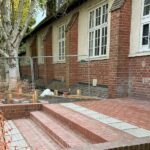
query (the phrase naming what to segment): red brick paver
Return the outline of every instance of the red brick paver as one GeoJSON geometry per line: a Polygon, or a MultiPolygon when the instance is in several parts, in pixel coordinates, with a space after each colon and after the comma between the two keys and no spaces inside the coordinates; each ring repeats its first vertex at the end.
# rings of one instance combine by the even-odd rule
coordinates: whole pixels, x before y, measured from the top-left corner
{"type": "Polygon", "coordinates": [[[79,146],[87,144],[81,140],[76,136],[72,135],[69,131],[66,130],[60,125],[45,114],[44,113],[39,111],[34,111],[36,112],[31,112],[31,118],[36,122],[41,125],[50,136],[52,138],[59,144],[65,147],[74,147],[79,146]]]}
{"type": "Polygon", "coordinates": [[[44,105],[44,111],[45,111],[51,115],[55,116],[57,118],[68,125],[71,128],[78,131],[88,138],[94,143],[102,143],[108,141],[114,141],[116,140],[128,138],[131,139],[134,137],[121,131],[113,128],[105,124],[99,122],[95,120],[85,116],[79,113],[75,112],[60,105],[44,105]]]}
{"type": "Polygon", "coordinates": [[[33,149],[42,150],[57,150],[61,148],[51,139],[49,137],[46,133],[37,126],[34,122],[29,119],[17,119],[19,120],[14,120],[14,122],[20,131],[23,135],[26,140],[33,149]]]}
{"type": "Polygon", "coordinates": [[[150,102],[144,101],[135,100],[131,99],[115,99],[111,100],[95,101],[85,102],[81,102],[75,103],[79,105],[104,114],[121,120],[137,126],[145,129],[150,130],[150,102]]]}

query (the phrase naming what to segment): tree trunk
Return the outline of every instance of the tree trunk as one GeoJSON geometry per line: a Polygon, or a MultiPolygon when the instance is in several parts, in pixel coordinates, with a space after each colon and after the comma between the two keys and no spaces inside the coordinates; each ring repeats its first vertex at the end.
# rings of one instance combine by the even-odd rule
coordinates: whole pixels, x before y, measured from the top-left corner
{"type": "Polygon", "coordinates": [[[9,67],[9,90],[13,90],[17,87],[17,83],[20,79],[19,64],[18,59],[17,50],[13,50],[13,55],[10,55],[14,57],[10,57],[8,61],[9,67]]]}

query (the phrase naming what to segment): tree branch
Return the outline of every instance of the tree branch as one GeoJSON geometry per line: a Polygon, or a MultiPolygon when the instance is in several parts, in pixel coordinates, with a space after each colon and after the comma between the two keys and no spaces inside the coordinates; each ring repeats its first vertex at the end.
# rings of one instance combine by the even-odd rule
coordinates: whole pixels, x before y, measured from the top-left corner
{"type": "Polygon", "coordinates": [[[6,42],[9,49],[10,51],[11,47],[11,41],[10,41],[6,31],[2,23],[2,21],[0,21],[0,28],[3,34],[3,36],[6,42]]]}
{"type": "MultiPolygon", "coordinates": [[[[18,14],[17,18],[15,22],[13,34],[13,37],[16,37],[18,35],[21,22],[23,13],[24,0],[19,0],[18,14]]],[[[14,40],[13,43],[15,40],[14,38],[14,40]]]]}
{"type": "Polygon", "coordinates": [[[25,33],[26,32],[32,17],[32,16],[34,12],[34,10],[35,6],[34,8],[36,1],[37,0],[32,0],[30,6],[28,15],[26,19],[25,24],[22,30],[18,36],[16,42],[15,41],[15,46],[19,45],[17,44],[20,43],[25,33]]]}
{"type": "Polygon", "coordinates": [[[14,8],[15,10],[14,5],[14,0],[11,0],[11,4],[12,12],[12,16],[11,14],[12,18],[11,17],[12,21],[12,25],[14,26],[15,15],[15,11],[14,8]]]}
{"type": "Polygon", "coordinates": [[[1,9],[1,17],[2,15],[1,21],[3,25],[3,29],[4,28],[6,33],[8,34],[6,35],[9,35],[12,28],[11,23],[11,14],[10,16],[11,11],[10,6],[11,8],[10,0],[4,0],[3,2],[2,0],[1,9]]]}
{"type": "Polygon", "coordinates": [[[0,54],[4,56],[5,57],[9,58],[9,55],[1,49],[0,50],[0,54]]]}

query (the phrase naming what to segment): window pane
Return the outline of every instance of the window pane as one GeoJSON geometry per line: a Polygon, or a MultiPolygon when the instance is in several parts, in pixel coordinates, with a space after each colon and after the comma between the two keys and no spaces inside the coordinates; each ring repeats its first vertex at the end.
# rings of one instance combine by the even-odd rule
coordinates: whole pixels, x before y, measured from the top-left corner
{"type": "Polygon", "coordinates": [[[62,26],[62,38],[66,37],[65,36],[65,28],[66,27],[62,26]]]}
{"type": "Polygon", "coordinates": [[[90,28],[94,27],[94,11],[93,11],[91,12],[90,13],[90,19],[89,26],[90,28]]]}
{"type": "Polygon", "coordinates": [[[99,55],[100,45],[100,29],[99,29],[95,31],[95,56],[98,56],[99,55]]]}
{"type": "Polygon", "coordinates": [[[149,30],[149,24],[147,24],[143,26],[143,36],[148,36],[149,30]]]}
{"type": "Polygon", "coordinates": [[[143,45],[148,45],[148,37],[143,37],[142,44],[143,45]]]}
{"type": "Polygon", "coordinates": [[[59,60],[61,60],[61,42],[59,42],[59,60]]]}
{"type": "Polygon", "coordinates": [[[108,4],[107,4],[103,6],[103,12],[102,23],[106,23],[108,19],[108,4]]]}
{"type": "Polygon", "coordinates": [[[143,15],[146,16],[144,15],[149,15],[150,13],[150,0],[145,0],[144,5],[144,10],[143,15]]]}
{"type": "Polygon", "coordinates": [[[150,11],[150,5],[146,6],[144,8],[144,16],[147,15],[149,15],[150,11]]]}
{"type": "Polygon", "coordinates": [[[142,41],[142,45],[148,45],[149,41],[148,43],[149,31],[149,24],[145,24],[144,26],[143,24],[143,34],[142,41]]]}
{"type": "Polygon", "coordinates": [[[92,56],[93,56],[93,44],[94,32],[90,32],[89,35],[89,55],[92,56]]]}
{"type": "Polygon", "coordinates": [[[96,10],[96,26],[100,25],[101,23],[101,7],[97,9],[96,10]]]}
{"type": "Polygon", "coordinates": [[[107,27],[103,27],[102,30],[102,36],[101,49],[101,55],[105,55],[106,54],[107,44],[107,27]]]}
{"type": "Polygon", "coordinates": [[[64,25],[60,27],[59,28],[59,50],[58,48],[59,56],[59,60],[64,60],[65,46],[65,26],[64,25]]]}
{"type": "Polygon", "coordinates": [[[108,4],[106,4],[101,6],[97,8],[96,8],[90,12],[89,27],[90,31],[89,29],[89,55],[92,56],[99,56],[104,55],[106,54],[107,46],[107,30],[108,14],[108,4]]]}
{"type": "Polygon", "coordinates": [[[145,0],[144,5],[146,5],[150,4],[150,0],[145,0]]]}
{"type": "Polygon", "coordinates": [[[59,39],[61,39],[61,26],[59,29],[59,39]]]}
{"type": "Polygon", "coordinates": [[[62,55],[61,53],[62,61],[64,59],[64,55],[65,43],[66,42],[62,41],[62,55]]]}

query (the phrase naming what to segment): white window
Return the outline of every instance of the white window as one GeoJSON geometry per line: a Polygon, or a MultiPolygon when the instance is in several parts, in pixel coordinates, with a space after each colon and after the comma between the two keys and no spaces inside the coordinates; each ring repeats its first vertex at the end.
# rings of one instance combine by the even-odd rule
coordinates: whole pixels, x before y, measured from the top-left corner
{"type": "Polygon", "coordinates": [[[108,22],[108,4],[104,4],[90,11],[89,20],[89,56],[92,57],[96,57],[105,56],[107,53],[107,38],[108,22]]]}
{"type": "Polygon", "coordinates": [[[65,60],[65,25],[61,25],[63,26],[60,26],[58,30],[59,30],[58,43],[59,46],[58,47],[59,61],[61,61],[65,60]]]}
{"type": "Polygon", "coordinates": [[[141,51],[150,51],[150,0],[143,0],[143,8],[142,19],[141,23],[142,22],[141,37],[142,37],[141,40],[141,47],[142,45],[141,51]]]}

